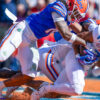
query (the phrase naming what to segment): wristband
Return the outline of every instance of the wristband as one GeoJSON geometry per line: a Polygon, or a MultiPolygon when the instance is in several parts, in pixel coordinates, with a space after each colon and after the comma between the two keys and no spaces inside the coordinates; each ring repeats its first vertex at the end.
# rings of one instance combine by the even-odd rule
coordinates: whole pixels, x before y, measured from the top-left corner
{"type": "Polygon", "coordinates": [[[75,41],[77,36],[74,34],[73,34],[69,41],[71,43],[73,43],[75,41]]]}

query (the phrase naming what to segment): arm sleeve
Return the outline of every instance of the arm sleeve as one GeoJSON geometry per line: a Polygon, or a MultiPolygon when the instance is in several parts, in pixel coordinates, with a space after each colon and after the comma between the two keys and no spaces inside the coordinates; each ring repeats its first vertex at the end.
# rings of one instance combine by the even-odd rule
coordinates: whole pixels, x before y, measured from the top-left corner
{"type": "Polygon", "coordinates": [[[52,12],[52,17],[54,21],[55,22],[59,21],[63,21],[64,19],[64,17],[63,17],[59,14],[55,12],[52,12]]]}

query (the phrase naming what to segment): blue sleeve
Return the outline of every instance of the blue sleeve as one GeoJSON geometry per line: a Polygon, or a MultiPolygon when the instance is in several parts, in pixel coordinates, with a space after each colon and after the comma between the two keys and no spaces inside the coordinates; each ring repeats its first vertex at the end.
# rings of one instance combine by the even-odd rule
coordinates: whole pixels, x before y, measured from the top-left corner
{"type": "Polygon", "coordinates": [[[55,3],[51,5],[50,10],[51,12],[55,12],[59,14],[63,17],[65,18],[67,15],[67,10],[64,4],[60,2],[55,2],[55,3]]]}

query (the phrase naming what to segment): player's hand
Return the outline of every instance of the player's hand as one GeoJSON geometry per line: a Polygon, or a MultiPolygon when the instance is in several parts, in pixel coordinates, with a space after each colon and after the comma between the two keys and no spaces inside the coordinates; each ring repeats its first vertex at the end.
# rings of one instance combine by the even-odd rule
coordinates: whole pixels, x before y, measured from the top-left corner
{"type": "Polygon", "coordinates": [[[74,40],[73,45],[81,45],[87,48],[86,45],[86,44],[85,40],[82,39],[77,36],[75,42],[74,40]]]}
{"type": "Polygon", "coordinates": [[[80,33],[78,33],[77,36],[83,39],[88,42],[92,43],[93,41],[93,39],[92,32],[86,31],[80,33]]]}

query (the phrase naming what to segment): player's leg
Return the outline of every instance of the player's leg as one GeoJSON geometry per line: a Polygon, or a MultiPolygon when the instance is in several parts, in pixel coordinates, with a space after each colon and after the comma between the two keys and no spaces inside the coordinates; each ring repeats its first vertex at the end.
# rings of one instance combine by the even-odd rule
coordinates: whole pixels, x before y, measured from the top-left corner
{"type": "MultiPolygon", "coordinates": [[[[25,25],[21,22],[22,23],[18,23],[14,25],[9,29],[7,34],[2,41],[0,45],[0,61],[5,61],[10,55],[11,57],[11,55],[21,43],[22,41],[22,35],[24,28],[25,25]]],[[[0,84],[0,94],[2,90],[5,86],[4,82],[0,82],[1,86],[0,84]]]]}
{"type": "MultiPolygon", "coordinates": [[[[18,86],[28,82],[30,80],[32,80],[32,76],[31,78],[30,75],[29,76],[26,74],[30,74],[29,73],[30,65],[32,64],[32,60],[28,59],[29,56],[27,56],[30,51],[28,53],[27,49],[24,48],[25,47],[29,46],[30,42],[34,41],[36,39],[34,35],[31,31],[29,27],[25,21],[19,23],[18,24],[13,26],[10,30],[8,35],[3,39],[1,43],[0,54],[0,61],[3,61],[7,59],[16,49],[16,48],[20,47],[18,48],[22,47],[23,48],[26,50],[20,52],[24,55],[26,56],[21,56],[23,55],[19,56],[22,58],[20,60],[21,65],[25,65],[26,63],[25,70],[23,70],[23,73],[25,73],[25,76],[24,74],[20,74],[19,76],[12,78],[3,82],[0,82],[1,86],[0,84],[0,93],[4,87],[14,86],[18,86]],[[24,64],[22,63],[21,62],[24,62],[24,64]],[[22,80],[22,82],[19,81],[22,80]]],[[[32,72],[31,74],[33,75],[32,72]]]]}
{"type": "Polygon", "coordinates": [[[83,92],[84,84],[85,86],[84,77],[84,70],[81,65],[80,65],[75,57],[74,51],[72,49],[67,55],[65,59],[65,69],[61,73],[55,83],[53,84],[56,86],[51,89],[56,92],[61,93],[68,95],[77,95],[82,93],[83,92]]]}
{"type": "MultiPolygon", "coordinates": [[[[63,68],[62,63],[62,59],[60,57],[59,59],[58,53],[57,49],[58,51],[58,47],[57,46],[53,48],[53,49],[49,47],[50,48],[42,48],[40,51],[39,49],[40,53],[41,57],[40,55],[39,67],[40,71],[42,71],[50,80],[55,81],[56,77],[57,79],[59,75],[63,68]],[[56,51],[54,54],[54,50],[56,49],[56,51]],[[50,51],[51,49],[51,53],[50,51]],[[59,61],[60,59],[61,61],[59,61]]],[[[54,91],[50,91],[54,93],[49,93],[49,97],[51,98],[54,97],[52,98],[59,96],[56,92],[55,94],[54,91]]],[[[44,91],[43,92],[44,95],[46,92],[48,93],[46,90],[44,94],[44,91]]],[[[34,92],[32,97],[33,99],[34,97],[34,92]]],[[[64,53],[63,58],[65,55],[64,53]]],[[[68,50],[66,49],[65,49],[66,51],[68,50]]],[[[45,96],[48,97],[48,95],[45,96]]],[[[44,88],[44,85],[43,86],[44,88]]]]}
{"type": "Polygon", "coordinates": [[[22,41],[22,38],[23,32],[25,28],[25,23],[24,22],[20,22],[20,23],[15,24],[9,29],[7,34],[2,41],[0,45],[0,61],[4,61],[5,60],[10,56],[12,55],[12,54],[16,49],[17,48],[18,48],[22,41]]]}
{"type": "Polygon", "coordinates": [[[33,62],[32,64],[33,56],[33,54],[31,50],[28,46],[24,47],[19,46],[21,47],[18,48],[18,52],[17,56],[16,56],[19,61],[21,65],[21,72],[23,73],[20,73],[10,79],[4,81],[4,82],[6,86],[7,87],[14,86],[18,86],[23,85],[23,84],[28,82],[28,81],[32,80],[32,77],[35,77],[35,71],[32,70],[32,66],[33,62]]]}
{"type": "Polygon", "coordinates": [[[76,58],[73,50],[71,51],[70,51],[66,57],[66,61],[65,59],[66,65],[66,69],[65,67],[66,74],[70,83],[71,84],[73,88],[73,92],[77,95],[82,93],[84,88],[85,82],[84,76],[85,78],[84,72],[85,74],[84,69],[80,64],[76,58]]]}
{"type": "Polygon", "coordinates": [[[20,73],[16,75],[9,79],[2,82],[0,82],[1,83],[2,83],[0,86],[1,91],[3,89],[1,88],[14,86],[19,86],[29,82],[29,81],[33,79],[32,77],[35,77],[35,73],[33,72],[31,68],[32,68],[32,64],[33,54],[30,48],[26,46],[27,47],[19,47],[18,50],[17,58],[19,59],[21,65],[22,73],[20,73]]]}

